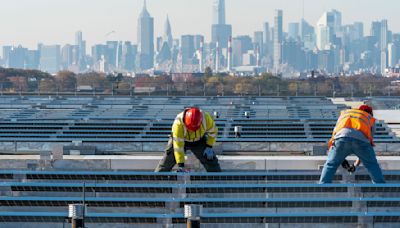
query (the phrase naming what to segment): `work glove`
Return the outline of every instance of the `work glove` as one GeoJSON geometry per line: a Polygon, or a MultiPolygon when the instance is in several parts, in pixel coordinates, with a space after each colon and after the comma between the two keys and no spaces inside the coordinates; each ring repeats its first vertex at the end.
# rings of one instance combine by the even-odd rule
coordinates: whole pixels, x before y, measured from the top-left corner
{"type": "Polygon", "coordinates": [[[348,170],[352,167],[351,166],[347,160],[344,160],[341,165],[344,169],[348,170]]]}
{"type": "Polygon", "coordinates": [[[352,164],[349,169],[346,170],[350,173],[354,173],[356,170],[356,166],[353,164],[352,164]]]}
{"type": "Polygon", "coordinates": [[[186,173],[187,171],[185,168],[185,167],[184,163],[179,163],[178,166],[177,172],[180,173],[186,173]]]}
{"type": "Polygon", "coordinates": [[[212,147],[207,146],[207,147],[204,152],[203,155],[206,159],[210,161],[214,160],[215,156],[215,153],[213,149],[212,148],[212,147]]]}
{"type": "Polygon", "coordinates": [[[356,170],[356,168],[354,164],[350,165],[348,161],[346,159],[345,162],[344,160],[342,164],[341,164],[344,169],[345,169],[350,173],[354,173],[356,170]]]}

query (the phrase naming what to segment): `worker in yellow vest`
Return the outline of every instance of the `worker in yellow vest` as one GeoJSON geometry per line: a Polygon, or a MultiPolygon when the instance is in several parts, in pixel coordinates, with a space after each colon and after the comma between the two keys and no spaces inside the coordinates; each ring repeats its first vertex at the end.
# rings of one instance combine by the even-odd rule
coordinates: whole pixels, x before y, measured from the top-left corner
{"type": "Polygon", "coordinates": [[[178,172],[185,172],[185,150],[191,150],[196,157],[197,157],[208,172],[222,172],[216,155],[213,149],[213,145],[215,144],[218,132],[215,122],[209,113],[201,111],[199,108],[194,107],[186,109],[181,113],[177,115],[172,127],[172,134],[163,157],[155,171],[158,172],[170,172],[174,166],[178,163],[178,172]]]}
{"type": "Polygon", "coordinates": [[[373,139],[373,135],[375,127],[376,120],[373,116],[373,109],[367,105],[363,105],[356,109],[350,109],[342,111],[328,145],[329,150],[328,157],[321,174],[320,183],[331,183],[337,169],[345,160],[347,156],[353,154],[357,156],[365,166],[369,173],[373,182],[376,183],[385,183],[381,168],[378,163],[373,146],[375,146],[373,139]]]}

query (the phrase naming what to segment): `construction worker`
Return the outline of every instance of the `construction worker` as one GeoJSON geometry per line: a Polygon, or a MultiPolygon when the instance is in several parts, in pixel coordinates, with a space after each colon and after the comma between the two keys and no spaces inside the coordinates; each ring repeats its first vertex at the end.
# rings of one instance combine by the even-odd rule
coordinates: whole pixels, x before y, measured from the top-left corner
{"type": "Polygon", "coordinates": [[[174,166],[178,163],[178,172],[185,172],[185,150],[191,150],[196,157],[197,157],[208,172],[222,172],[217,158],[213,148],[212,148],[216,141],[218,130],[213,119],[209,113],[201,111],[199,108],[194,107],[186,109],[181,113],[177,115],[172,127],[172,134],[163,157],[155,171],[158,172],[170,172],[174,166]]]}
{"type": "MultiPolygon", "coordinates": [[[[373,111],[371,107],[367,105],[363,105],[356,109],[350,109],[342,111],[328,145],[329,150],[328,154],[328,158],[324,166],[320,179],[320,183],[331,183],[338,166],[344,162],[346,157],[351,154],[355,154],[362,162],[370,174],[373,183],[385,183],[381,169],[376,158],[375,152],[373,148],[374,144],[373,139],[373,134],[375,130],[375,124],[376,120],[373,116],[373,111]]],[[[355,163],[358,165],[359,161],[355,163]]]]}

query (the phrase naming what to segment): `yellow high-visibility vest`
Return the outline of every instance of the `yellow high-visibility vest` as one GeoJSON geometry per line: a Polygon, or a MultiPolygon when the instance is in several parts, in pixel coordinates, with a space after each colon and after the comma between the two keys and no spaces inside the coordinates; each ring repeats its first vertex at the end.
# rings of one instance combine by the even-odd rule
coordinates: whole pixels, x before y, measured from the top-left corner
{"type": "Polygon", "coordinates": [[[198,130],[194,132],[187,129],[183,119],[184,112],[178,114],[173,124],[172,129],[172,138],[173,142],[174,152],[176,163],[185,163],[185,157],[184,150],[185,142],[196,142],[200,140],[204,137],[208,138],[207,139],[207,145],[212,146],[215,144],[218,133],[218,129],[216,126],[215,122],[209,113],[201,111],[203,115],[202,124],[198,130]]]}

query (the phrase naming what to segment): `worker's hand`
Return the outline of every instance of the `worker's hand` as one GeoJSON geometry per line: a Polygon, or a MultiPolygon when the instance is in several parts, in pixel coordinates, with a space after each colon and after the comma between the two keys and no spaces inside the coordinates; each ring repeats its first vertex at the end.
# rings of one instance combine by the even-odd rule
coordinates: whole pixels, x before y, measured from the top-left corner
{"type": "Polygon", "coordinates": [[[351,166],[347,160],[344,160],[341,165],[344,169],[348,170],[352,167],[351,166]]]}
{"type": "Polygon", "coordinates": [[[352,165],[347,169],[349,173],[354,173],[356,171],[356,167],[354,164],[352,165]]]}
{"type": "Polygon", "coordinates": [[[183,167],[178,167],[177,171],[175,172],[182,173],[186,173],[189,171],[183,167]]]}
{"type": "Polygon", "coordinates": [[[181,173],[185,173],[188,172],[186,168],[185,170],[185,166],[184,163],[179,163],[178,166],[177,172],[181,173]]]}
{"type": "Polygon", "coordinates": [[[207,147],[204,152],[203,155],[206,159],[210,161],[213,160],[214,160],[215,156],[216,156],[214,150],[213,151],[212,147],[207,147]]]}

